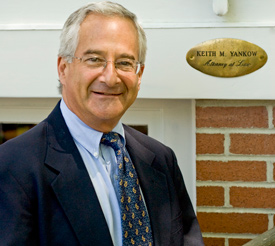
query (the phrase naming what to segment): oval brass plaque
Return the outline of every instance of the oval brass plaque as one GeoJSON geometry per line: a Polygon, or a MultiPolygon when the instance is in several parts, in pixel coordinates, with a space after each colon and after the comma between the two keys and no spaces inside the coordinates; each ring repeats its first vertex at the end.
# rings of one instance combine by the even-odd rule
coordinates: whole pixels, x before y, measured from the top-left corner
{"type": "Polygon", "coordinates": [[[228,38],[222,38],[211,40],[201,43],[189,50],[186,56],[187,61],[189,65],[198,70],[206,74],[219,77],[235,77],[245,75],[253,72],[264,66],[267,60],[267,54],[263,49],[256,45],[252,43],[243,40],[228,38]]]}

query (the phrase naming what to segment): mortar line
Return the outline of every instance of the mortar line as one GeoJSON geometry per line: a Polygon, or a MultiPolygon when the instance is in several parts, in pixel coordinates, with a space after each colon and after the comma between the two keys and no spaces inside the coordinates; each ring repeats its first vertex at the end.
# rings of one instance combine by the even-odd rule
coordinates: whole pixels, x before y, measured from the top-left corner
{"type": "Polygon", "coordinates": [[[268,123],[269,129],[274,129],[273,118],[273,106],[271,105],[267,105],[269,106],[266,106],[268,114],[268,123]]]}
{"type": "Polygon", "coordinates": [[[273,162],[271,161],[267,161],[266,164],[267,168],[266,169],[267,182],[271,183],[274,182],[273,171],[274,166],[273,168],[273,162]]]}

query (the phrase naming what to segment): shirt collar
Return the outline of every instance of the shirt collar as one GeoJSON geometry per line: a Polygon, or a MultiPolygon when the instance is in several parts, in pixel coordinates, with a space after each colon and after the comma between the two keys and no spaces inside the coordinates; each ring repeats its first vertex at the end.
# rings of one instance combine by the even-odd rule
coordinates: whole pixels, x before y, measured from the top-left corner
{"type": "MultiPolygon", "coordinates": [[[[65,121],[72,136],[74,140],[78,142],[81,145],[95,157],[98,158],[99,154],[99,147],[101,138],[103,134],[103,133],[95,130],[87,125],[82,121],[68,108],[63,99],[61,101],[60,108],[65,121]]],[[[126,144],[124,132],[124,129],[120,120],[116,127],[111,131],[119,133],[122,136],[124,141],[123,142],[124,146],[126,144]]]]}

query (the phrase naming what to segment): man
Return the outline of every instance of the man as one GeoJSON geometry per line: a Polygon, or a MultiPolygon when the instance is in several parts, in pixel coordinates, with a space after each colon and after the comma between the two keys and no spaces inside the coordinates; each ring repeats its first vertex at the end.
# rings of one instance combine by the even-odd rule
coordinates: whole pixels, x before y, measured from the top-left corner
{"type": "Polygon", "coordinates": [[[88,4],[74,13],[68,19],[62,31],[58,62],[58,70],[62,93],[62,98],[48,118],[26,133],[0,146],[0,245],[7,245],[116,245],[153,245],[157,246],[180,245],[196,246],[203,245],[199,226],[189,198],[173,151],[160,143],[122,124],[119,120],[136,98],[139,90],[144,67],[146,48],[146,40],[144,32],[137,22],[136,16],[117,3],[106,2],[88,4]],[[136,177],[134,182],[128,181],[129,176],[136,177]]]}

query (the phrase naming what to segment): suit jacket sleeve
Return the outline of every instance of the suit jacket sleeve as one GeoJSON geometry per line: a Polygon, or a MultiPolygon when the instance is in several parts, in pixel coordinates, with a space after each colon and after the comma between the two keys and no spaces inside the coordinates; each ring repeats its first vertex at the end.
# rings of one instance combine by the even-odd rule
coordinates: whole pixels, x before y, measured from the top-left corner
{"type": "Polygon", "coordinates": [[[174,159],[174,163],[172,173],[175,186],[180,203],[181,208],[184,214],[183,218],[184,232],[184,245],[190,245],[195,246],[204,245],[201,235],[201,233],[199,225],[190,199],[180,170],[174,153],[172,150],[172,154],[174,159]]]}
{"type": "Polygon", "coordinates": [[[1,146],[0,151],[0,231],[1,245],[38,245],[37,237],[38,233],[38,226],[33,224],[37,219],[32,211],[35,211],[34,203],[27,194],[26,188],[28,184],[21,179],[24,175],[21,168],[17,173],[13,168],[16,164],[16,159],[12,155],[8,155],[8,153],[12,153],[5,147],[10,145],[1,146]]]}

